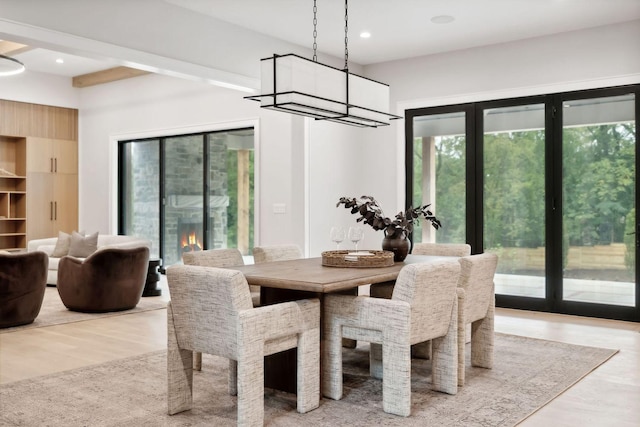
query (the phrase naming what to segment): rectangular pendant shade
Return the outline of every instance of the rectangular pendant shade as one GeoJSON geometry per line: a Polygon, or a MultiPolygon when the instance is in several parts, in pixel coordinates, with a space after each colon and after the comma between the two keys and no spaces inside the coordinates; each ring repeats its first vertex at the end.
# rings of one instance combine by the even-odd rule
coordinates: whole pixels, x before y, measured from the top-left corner
{"type": "Polygon", "coordinates": [[[261,95],[248,96],[247,99],[259,101],[262,108],[267,108],[312,117],[318,120],[327,120],[362,127],[374,127],[388,125],[389,121],[400,117],[388,113],[389,103],[389,89],[388,85],[323,64],[292,54],[276,55],[261,60],[261,95]]]}

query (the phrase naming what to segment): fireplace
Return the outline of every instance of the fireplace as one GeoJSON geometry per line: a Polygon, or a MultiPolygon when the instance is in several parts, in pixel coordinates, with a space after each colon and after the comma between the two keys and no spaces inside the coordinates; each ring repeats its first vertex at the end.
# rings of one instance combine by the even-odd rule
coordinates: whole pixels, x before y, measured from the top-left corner
{"type": "Polygon", "coordinates": [[[178,247],[178,254],[181,254],[185,252],[200,251],[204,249],[203,242],[204,241],[203,234],[203,223],[201,219],[195,218],[178,218],[178,237],[177,241],[178,247]]]}

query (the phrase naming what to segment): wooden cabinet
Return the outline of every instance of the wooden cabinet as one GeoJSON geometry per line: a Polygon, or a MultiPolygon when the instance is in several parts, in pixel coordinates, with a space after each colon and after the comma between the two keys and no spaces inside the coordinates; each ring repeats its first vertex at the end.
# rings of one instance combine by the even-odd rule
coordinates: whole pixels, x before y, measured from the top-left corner
{"type": "Polygon", "coordinates": [[[27,155],[27,209],[29,213],[29,219],[27,231],[29,240],[48,237],[56,237],[59,231],[70,232],[77,229],[78,219],[78,182],[77,141],[29,137],[26,139],[27,155]]]}
{"type": "Polygon", "coordinates": [[[0,250],[7,250],[12,251],[25,249],[27,244],[26,204],[26,185],[27,179],[25,175],[26,161],[25,139],[0,136],[0,250]]]}
{"type": "Polygon", "coordinates": [[[59,231],[72,232],[78,225],[78,110],[74,109],[4,100],[0,100],[0,250],[26,250],[28,240],[57,236],[59,231]]]}

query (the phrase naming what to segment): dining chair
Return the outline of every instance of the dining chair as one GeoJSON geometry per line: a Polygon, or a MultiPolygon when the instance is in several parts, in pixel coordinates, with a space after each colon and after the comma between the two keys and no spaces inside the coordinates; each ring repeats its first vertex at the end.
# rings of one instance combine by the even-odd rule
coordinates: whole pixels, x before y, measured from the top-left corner
{"type": "Polygon", "coordinates": [[[365,296],[337,295],[326,295],[324,301],[324,340],[322,367],[322,395],[336,400],[341,399],[343,392],[342,351],[341,338],[345,337],[380,344],[379,351],[370,350],[370,373],[376,378],[382,372],[383,411],[403,416],[409,416],[411,411],[411,363],[410,348],[412,344],[433,339],[432,376],[432,386],[434,390],[456,395],[458,380],[458,308],[457,285],[460,274],[460,264],[455,260],[443,260],[431,263],[411,264],[403,267],[398,276],[392,299],[373,298],[365,296]]]}
{"type": "MultiPolygon", "coordinates": [[[[234,248],[225,248],[221,249],[212,249],[200,251],[184,252],[182,256],[183,264],[186,265],[223,268],[226,267],[240,266],[244,265],[244,260],[240,251],[234,248]]],[[[253,305],[258,306],[260,302],[259,286],[249,286],[253,305]]],[[[202,360],[202,354],[199,352],[194,352],[194,370],[201,370],[202,360]]]]}
{"type": "MultiPolygon", "coordinates": [[[[471,255],[471,245],[463,243],[414,243],[412,250],[412,254],[417,255],[442,256],[452,256],[461,257],[471,255]]],[[[380,298],[390,298],[393,292],[394,282],[390,281],[371,285],[370,288],[370,296],[380,298]]],[[[427,342],[415,344],[412,348],[412,357],[424,359],[429,359],[431,352],[431,344],[428,340],[427,342]]]]}
{"type": "Polygon", "coordinates": [[[495,293],[494,278],[498,261],[498,256],[491,252],[463,257],[458,260],[461,266],[460,280],[458,284],[459,291],[458,312],[458,385],[463,386],[465,382],[465,330],[467,325],[471,325],[471,366],[491,369],[493,365],[494,338],[495,293]]]}
{"type": "Polygon", "coordinates": [[[305,257],[298,245],[292,244],[285,244],[281,245],[274,245],[253,247],[254,262],[257,264],[268,262],[298,259],[305,257]]]}
{"type": "MultiPolygon", "coordinates": [[[[452,256],[461,257],[471,255],[471,247],[469,244],[449,243],[414,243],[411,254],[418,255],[443,256],[452,256]]],[[[370,295],[374,297],[383,298],[391,298],[394,283],[393,281],[375,284],[371,284],[370,289],[370,295]]]]}
{"type": "Polygon", "coordinates": [[[241,272],[227,269],[182,265],[173,265],[166,270],[171,299],[167,307],[168,338],[167,359],[168,413],[171,415],[191,409],[193,400],[193,352],[212,354],[229,359],[229,393],[237,396],[237,425],[242,426],[262,426],[264,421],[264,356],[297,347],[297,411],[303,414],[318,407],[320,391],[319,372],[320,302],[316,299],[301,300],[260,307],[253,307],[247,281],[241,272]]]}

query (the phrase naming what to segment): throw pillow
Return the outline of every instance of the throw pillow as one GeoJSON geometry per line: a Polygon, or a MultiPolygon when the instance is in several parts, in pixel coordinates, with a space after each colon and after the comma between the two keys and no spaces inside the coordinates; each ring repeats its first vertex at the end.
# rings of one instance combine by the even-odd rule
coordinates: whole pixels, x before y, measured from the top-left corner
{"type": "Polygon", "coordinates": [[[83,258],[87,257],[97,250],[98,232],[91,234],[87,236],[84,236],[74,231],[71,236],[71,242],[70,242],[68,255],[75,257],[83,258]]]}
{"type": "Polygon", "coordinates": [[[64,232],[60,231],[55,247],[51,255],[53,257],[60,258],[67,255],[69,251],[69,248],[71,239],[71,235],[64,232]]]}

